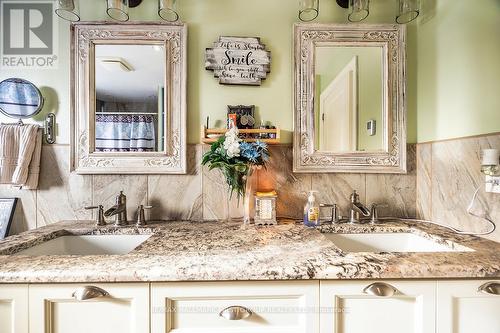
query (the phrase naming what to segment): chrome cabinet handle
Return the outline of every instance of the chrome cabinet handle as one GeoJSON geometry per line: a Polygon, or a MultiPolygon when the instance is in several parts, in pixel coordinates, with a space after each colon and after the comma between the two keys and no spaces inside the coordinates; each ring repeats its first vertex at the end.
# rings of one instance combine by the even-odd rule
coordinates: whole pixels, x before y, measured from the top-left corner
{"type": "Polygon", "coordinates": [[[84,287],[80,287],[73,292],[72,297],[79,301],[85,301],[83,300],[93,299],[98,297],[102,297],[109,296],[108,292],[98,287],[94,286],[82,286],[84,287]]]}
{"type": "Polygon", "coordinates": [[[493,295],[500,295],[500,283],[494,282],[487,282],[478,287],[478,292],[480,292],[493,295]]]}
{"type": "Polygon", "coordinates": [[[228,320],[241,320],[250,317],[253,313],[251,310],[245,307],[241,306],[230,306],[220,311],[219,316],[224,318],[228,320]]]}
{"type": "Polygon", "coordinates": [[[382,297],[390,297],[394,295],[397,291],[397,289],[389,284],[381,282],[376,282],[369,285],[363,289],[363,293],[375,296],[382,297]]]}

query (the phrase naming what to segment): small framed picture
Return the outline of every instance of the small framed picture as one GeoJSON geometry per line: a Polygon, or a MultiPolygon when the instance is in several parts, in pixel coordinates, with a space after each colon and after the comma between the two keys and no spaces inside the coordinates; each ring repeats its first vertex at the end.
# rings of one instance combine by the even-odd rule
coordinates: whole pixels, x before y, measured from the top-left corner
{"type": "MultiPolygon", "coordinates": [[[[228,104],[228,108],[227,112],[229,121],[233,121],[237,127],[237,128],[242,129],[249,129],[254,128],[255,122],[255,105],[244,106],[246,105],[237,105],[233,106],[228,104]]],[[[230,128],[230,126],[227,127],[230,128]]]]}
{"type": "Polygon", "coordinates": [[[18,198],[0,198],[0,240],[8,236],[9,231],[13,218],[18,198]]]}

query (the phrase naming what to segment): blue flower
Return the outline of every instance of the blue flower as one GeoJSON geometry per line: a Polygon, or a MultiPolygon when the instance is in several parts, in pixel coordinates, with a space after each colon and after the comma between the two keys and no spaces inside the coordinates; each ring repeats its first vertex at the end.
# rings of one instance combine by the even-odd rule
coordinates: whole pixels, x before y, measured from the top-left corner
{"type": "Polygon", "coordinates": [[[261,153],[263,161],[268,161],[270,157],[268,152],[267,150],[263,150],[265,151],[261,151],[263,152],[261,153]]]}
{"type": "Polygon", "coordinates": [[[252,144],[251,144],[247,142],[241,142],[240,145],[240,151],[242,152],[253,149],[252,144]]]}
{"type": "Polygon", "coordinates": [[[252,149],[247,149],[241,152],[241,157],[242,155],[245,159],[246,158],[252,162],[257,162],[257,158],[258,159],[260,155],[252,146],[252,149]]]}
{"type": "Polygon", "coordinates": [[[267,150],[268,146],[267,143],[261,141],[257,141],[253,144],[255,145],[257,149],[267,150]]]}

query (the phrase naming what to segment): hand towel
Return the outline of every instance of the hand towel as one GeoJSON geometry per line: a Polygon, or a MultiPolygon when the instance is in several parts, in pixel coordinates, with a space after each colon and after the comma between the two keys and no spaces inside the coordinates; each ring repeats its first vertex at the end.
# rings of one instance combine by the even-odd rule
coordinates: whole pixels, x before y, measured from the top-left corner
{"type": "Polygon", "coordinates": [[[39,128],[36,137],[36,141],[31,161],[29,165],[29,170],[27,179],[25,184],[22,188],[32,190],[37,189],[39,180],[40,168],[41,158],[42,142],[43,130],[39,128]]]}
{"type": "Polygon", "coordinates": [[[18,186],[28,186],[33,189],[37,187],[38,183],[38,176],[32,176],[28,185],[28,178],[31,169],[33,175],[37,174],[40,162],[41,140],[38,125],[27,124],[22,126],[15,124],[0,125],[0,184],[10,184],[18,186]]]}

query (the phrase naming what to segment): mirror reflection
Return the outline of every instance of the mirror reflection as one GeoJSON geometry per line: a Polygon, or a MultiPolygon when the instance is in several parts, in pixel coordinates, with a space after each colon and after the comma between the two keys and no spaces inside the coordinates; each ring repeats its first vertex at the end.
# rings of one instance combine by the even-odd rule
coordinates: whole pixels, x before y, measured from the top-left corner
{"type": "Polygon", "coordinates": [[[96,95],[95,136],[95,152],[159,152],[164,151],[164,140],[165,106],[164,102],[165,80],[165,48],[162,44],[126,45],[119,45],[113,44],[107,45],[97,44],[95,48],[95,91],[96,95]]]}
{"type": "Polygon", "coordinates": [[[11,118],[16,118],[20,119],[25,118],[31,118],[40,112],[43,106],[43,98],[38,88],[32,83],[26,80],[18,78],[10,78],[0,82],[0,112],[11,118]]]}
{"type": "Polygon", "coordinates": [[[384,133],[385,129],[384,118],[384,98],[386,89],[384,85],[384,65],[383,56],[384,50],[382,46],[353,46],[326,44],[315,46],[315,90],[314,107],[315,149],[319,151],[338,152],[373,151],[384,150],[384,133]]]}

